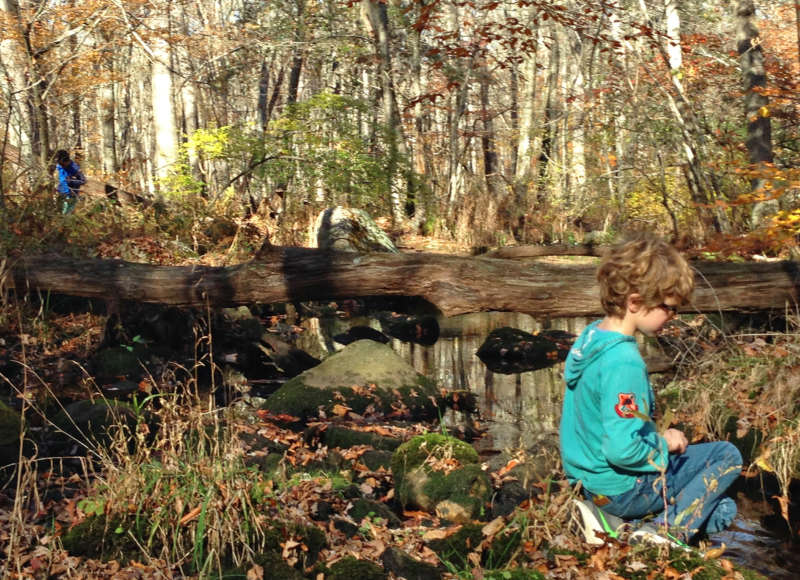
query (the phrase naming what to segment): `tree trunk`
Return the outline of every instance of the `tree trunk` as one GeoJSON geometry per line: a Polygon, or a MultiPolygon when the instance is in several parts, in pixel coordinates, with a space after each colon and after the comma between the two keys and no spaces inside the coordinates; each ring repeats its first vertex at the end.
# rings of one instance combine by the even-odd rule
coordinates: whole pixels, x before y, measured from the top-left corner
{"type": "MultiPolygon", "coordinates": [[[[770,114],[768,109],[769,101],[762,91],[766,86],[766,75],[762,45],[758,29],[754,23],[755,7],[753,0],[739,0],[736,7],[737,27],[737,47],[740,58],[744,93],[744,105],[747,122],[747,135],[746,144],[752,169],[757,172],[763,168],[763,164],[773,162],[770,114]]],[[[763,224],[766,219],[779,208],[775,199],[756,203],[753,208],[751,218],[751,226],[755,228],[763,224]]],[[[765,180],[756,174],[751,180],[751,190],[754,194],[764,187],[765,180]]]]}
{"type": "MultiPolygon", "coordinates": [[[[681,133],[683,147],[687,162],[685,173],[687,184],[693,199],[698,208],[698,216],[706,227],[712,227],[716,233],[726,233],[730,231],[728,220],[723,210],[714,206],[720,192],[715,177],[704,165],[707,154],[705,144],[706,140],[694,110],[685,90],[679,72],[670,69],[670,80],[676,96],[667,90],[663,91],[681,133]],[[709,204],[713,209],[706,209],[709,204]]],[[[669,38],[666,43],[660,40],[655,44],[666,66],[670,68],[671,60],[668,50],[669,38]]],[[[680,22],[677,11],[672,11],[669,15],[670,34],[679,36],[680,22]]],[[[639,0],[640,11],[648,23],[652,23],[645,0],[639,0]]],[[[671,8],[667,3],[665,10],[671,8]]]]}
{"type": "Polygon", "coordinates": [[[392,219],[395,224],[402,222],[404,201],[401,197],[408,189],[406,180],[398,169],[400,157],[406,157],[405,139],[398,106],[392,70],[389,23],[386,3],[375,0],[361,0],[362,18],[371,30],[378,59],[378,71],[382,100],[384,122],[387,128],[388,154],[387,176],[389,183],[392,219]]]}
{"type": "MultiPolygon", "coordinates": [[[[22,28],[21,17],[17,0],[0,0],[0,14],[6,22],[16,24],[16,30],[7,30],[0,39],[0,62],[3,66],[3,72],[0,76],[0,87],[3,91],[1,108],[5,109],[4,114],[9,118],[3,119],[4,131],[3,140],[16,148],[18,152],[18,165],[29,167],[33,159],[33,122],[28,88],[26,79],[25,54],[22,44],[22,28]]],[[[0,161],[0,170],[6,159],[4,150],[0,161]]],[[[13,174],[18,174],[19,170],[14,169],[13,174]]]]}
{"type": "Polygon", "coordinates": [[[501,194],[499,168],[495,143],[494,113],[490,103],[490,94],[491,74],[485,62],[480,66],[480,96],[482,125],[481,144],[485,181],[489,195],[497,204],[499,201],[498,196],[501,194]]]}
{"type": "MultiPolygon", "coordinates": [[[[160,36],[155,36],[151,47],[153,55],[151,74],[151,92],[153,116],[155,175],[156,179],[163,179],[168,175],[177,155],[176,123],[175,122],[173,88],[171,66],[171,53],[169,44],[166,39],[160,36]]],[[[157,33],[166,37],[169,31],[169,14],[155,16],[154,21],[157,33]]]]}
{"type": "Polygon", "coordinates": [[[115,174],[118,168],[117,164],[115,134],[115,101],[113,75],[109,75],[109,78],[97,88],[97,105],[100,128],[101,144],[101,166],[103,174],[108,175],[115,174]]]}
{"type": "Polygon", "coordinates": [[[583,70],[583,38],[579,32],[569,34],[565,41],[569,46],[571,58],[567,62],[568,74],[564,81],[567,85],[565,109],[566,113],[564,138],[568,147],[565,157],[566,161],[566,191],[579,216],[587,207],[585,196],[587,175],[586,171],[585,138],[586,92],[583,70]]]}
{"type": "MultiPolygon", "coordinates": [[[[73,259],[65,256],[41,256],[25,258],[10,267],[5,286],[23,292],[38,290],[98,298],[113,298],[185,306],[227,306],[243,304],[335,299],[362,296],[419,296],[434,304],[447,316],[490,310],[528,313],[537,316],[579,316],[601,314],[594,265],[520,264],[506,260],[418,253],[402,254],[328,252],[314,249],[272,247],[251,262],[230,267],[159,266],[110,260],[73,259]]],[[[800,265],[796,262],[770,263],[694,263],[698,274],[693,303],[686,311],[710,311],[756,309],[782,309],[800,301],[800,265]]]]}

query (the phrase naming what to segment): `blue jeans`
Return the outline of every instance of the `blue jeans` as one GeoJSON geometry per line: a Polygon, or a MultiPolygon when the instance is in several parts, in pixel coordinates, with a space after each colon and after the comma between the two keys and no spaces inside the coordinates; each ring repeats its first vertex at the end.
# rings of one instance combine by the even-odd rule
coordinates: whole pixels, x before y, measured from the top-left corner
{"type": "Polygon", "coordinates": [[[741,453],[729,442],[712,442],[688,446],[684,454],[671,454],[665,474],[657,473],[640,474],[632,490],[615,496],[608,496],[611,502],[602,506],[603,510],[627,520],[642,518],[651,514],[658,514],[654,522],[660,526],[667,522],[670,533],[687,542],[700,532],[713,533],[726,529],[732,522],[736,514],[736,504],[732,498],[725,496],[725,492],[740,474],[742,465],[741,453]],[[664,488],[665,480],[667,507],[666,511],[664,488]]]}

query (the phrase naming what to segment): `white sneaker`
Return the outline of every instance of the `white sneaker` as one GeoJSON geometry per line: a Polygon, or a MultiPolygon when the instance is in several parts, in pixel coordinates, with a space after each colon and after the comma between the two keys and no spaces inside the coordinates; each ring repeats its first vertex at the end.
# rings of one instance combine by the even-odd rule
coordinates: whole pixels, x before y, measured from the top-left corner
{"type": "Polygon", "coordinates": [[[628,543],[634,545],[638,544],[663,545],[667,545],[672,548],[678,548],[688,550],[689,548],[686,544],[648,523],[642,525],[628,536],[628,543]]]}
{"type": "Polygon", "coordinates": [[[574,517],[579,530],[582,534],[586,543],[592,545],[602,545],[606,541],[597,533],[601,533],[611,537],[617,537],[619,529],[624,525],[623,521],[615,516],[603,513],[594,503],[587,500],[580,500],[574,497],[572,501],[575,508],[574,517]]]}

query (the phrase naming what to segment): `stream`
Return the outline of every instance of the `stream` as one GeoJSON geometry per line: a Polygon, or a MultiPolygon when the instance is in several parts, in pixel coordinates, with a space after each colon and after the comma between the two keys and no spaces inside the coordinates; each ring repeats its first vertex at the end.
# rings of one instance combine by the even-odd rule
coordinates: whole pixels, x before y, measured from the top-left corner
{"type": "MultiPolygon", "coordinates": [[[[504,451],[534,448],[539,440],[557,437],[563,383],[563,362],[546,369],[510,374],[500,374],[490,371],[475,354],[489,333],[496,328],[507,326],[533,333],[543,328],[540,322],[527,314],[491,312],[438,319],[440,328],[439,338],[431,347],[392,339],[389,344],[419,372],[438,381],[440,385],[451,390],[466,390],[476,395],[486,435],[475,444],[483,457],[504,451]]],[[[750,493],[747,498],[737,499],[739,513],[731,528],[710,538],[714,545],[726,543],[725,557],[774,579],[796,578],[800,563],[800,554],[791,540],[785,538],[785,523],[769,528],[775,519],[772,507],[757,493],[750,493]]],[[[341,347],[330,338],[356,325],[368,326],[381,331],[380,321],[364,316],[345,319],[333,317],[303,319],[301,325],[305,331],[298,338],[296,346],[321,359],[341,347]]],[[[579,334],[592,318],[551,319],[549,328],[579,334]]]]}

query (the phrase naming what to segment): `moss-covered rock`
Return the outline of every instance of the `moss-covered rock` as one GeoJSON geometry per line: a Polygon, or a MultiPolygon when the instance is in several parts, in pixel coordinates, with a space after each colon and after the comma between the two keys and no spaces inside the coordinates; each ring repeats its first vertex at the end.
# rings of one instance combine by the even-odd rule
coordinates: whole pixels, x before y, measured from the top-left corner
{"type": "Polygon", "coordinates": [[[127,564],[130,560],[137,560],[141,555],[141,550],[132,536],[139,538],[147,538],[148,534],[143,521],[125,521],[117,517],[110,518],[105,515],[94,515],[87,518],[66,532],[61,539],[63,547],[70,555],[106,561],[117,560],[123,564],[127,564]]]}
{"type": "Polygon", "coordinates": [[[297,551],[298,561],[295,567],[299,570],[310,568],[316,564],[320,553],[328,544],[327,537],[322,530],[312,525],[304,525],[279,522],[275,522],[272,528],[266,531],[264,535],[263,552],[269,552],[274,551],[280,553],[287,538],[292,538],[306,548],[297,551]]]}
{"type": "Polygon", "coordinates": [[[455,518],[454,513],[460,513],[454,521],[462,521],[481,516],[491,491],[490,480],[479,464],[478,454],[472,446],[452,437],[436,433],[416,437],[400,446],[393,457],[391,466],[398,500],[405,506],[413,506],[428,511],[434,511],[443,502],[442,510],[447,512],[449,518],[455,518]],[[464,509],[463,513],[455,508],[450,502],[457,504],[464,509]]]}
{"type": "Polygon", "coordinates": [[[352,556],[347,556],[332,565],[325,577],[328,580],[385,580],[388,576],[384,570],[376,564],[365,560],[359,560],[352,556]]]}
{"type": "MultiPolygon", "coordinates": [[[[263,570],[263,579],[271,578],[285,580],[302,580],[304,577],[300,571],[290,566],[282,557],[280,552],[274,551],[269,551],[260,553],[254,557],[254,564],[260,565],[263,570]]],[[[243,578],[247,577],[245,569],[243,578]]],[[[231,578],[226,573],[225,578],[231,578]]]]}
{"type": "Polygon", "coordinates": [[[382,468],[388,470],[390,469],[391,461],[393,455],[390,451],[373,450],[369,450],[362,454],[360,460],[366,467],[372,471],[376,471],[382,468]]]}
{"type": "MultiPolygon", "coordinates": [[[[57,431],[54,435],[54,444],[70,445],[76,441],[88,444],[108,445],[119,429],[125,429],[130,433],[134,432],[139,418],[132,407],[126,403],[112,400],[85,400],[71,403],[53,417],[52,422],[57,431]]],[[[135,438],[129,437],[129,442],[133,442],[135,438]]]]}
{"type": "Polygon", "coordinates": [[[19,440],[21,424],[21,419],[19,413],[1,401],[0,402],[0,446],[9,445],[15,445],[19,440]]]}
{"type": "Polygon", "coordinates": [[[93,356],[92,363],[97,379],[102,382],[116,378],[134,379],[142,375],[143,370],[140,361],[146,357],[146,348],[140,344],[116,346],[100,350],[93,356]]]}
{"type": "Polygon", "coordinates": [[[362,498],[355,501],[348,514],[354,521],[359,522],[365,517],[374,518],[379,518],[385,521],[388,527],[399,527],[402,523],[398,516],[393,512],[383,503],[362,498]]]}
{"type": "Polygon", "coordinates": [[[348,448],[359,445],[367,445],[372,447],[377,450],[394,451],[399,447],[402,441],[396,438],[383,436],[373,432],[365,431],[359,431],[338,426],[332,425],[326,428],[320,435],[323,442],[329,447],[348,448]]]}
{"type": "Polygon", "coordinates": [[[381,560],[386,570],[392,572],[397,577],[403,578],[406,580],[438,580],[442,577],[442,573],[437,567],[425,562],[417,560],[405,552],[395,547],[389,547],[381,556],[381,560]]]}
{"type": "Polygon", "coordinates": [[[289,415],[304,420],[317,416],[321,412],[332,414],[336,405],[349,407],[356,413],[363,414],[370,408],[419,420],[436,417],[438,412],[438,392],[434,383],[417,372],[388,346],[368,340],[359,340],[349,345],[339,352],[329,357],[317,366],[307,370],[290,380],[268,398],[262,407],[277,415],[289,415]]]}

